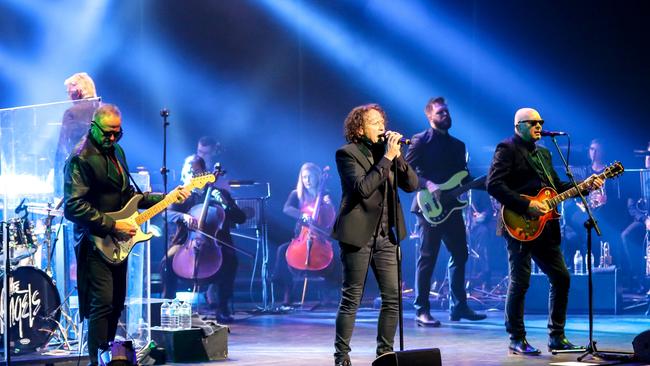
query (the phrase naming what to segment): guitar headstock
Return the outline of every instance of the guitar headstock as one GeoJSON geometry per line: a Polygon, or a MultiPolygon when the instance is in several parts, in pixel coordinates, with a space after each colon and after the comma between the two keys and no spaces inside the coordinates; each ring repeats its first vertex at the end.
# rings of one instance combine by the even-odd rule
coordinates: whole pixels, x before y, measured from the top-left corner
{"type": "Polygon", "coordinates": [[[217,178],[215,174],[209,173],[201,173],[199,174],[194,176],[187,185],[186,188],[190,189],[199,189],[203,188],[206,184],[213,183],[215,182],[217,178]]]}
{"type": "Polygon", "coordinates": [[[604,169],[603,173],[606,178],[612,178],[616,177],[620,175],[624,172],[624,168],[622,164],[618,160],[607,167],[604,169]]]}

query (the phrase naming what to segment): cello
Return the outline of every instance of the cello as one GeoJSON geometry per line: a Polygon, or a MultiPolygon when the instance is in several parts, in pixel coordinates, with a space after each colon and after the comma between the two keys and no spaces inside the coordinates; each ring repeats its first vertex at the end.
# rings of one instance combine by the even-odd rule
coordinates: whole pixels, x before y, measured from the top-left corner
{"type": "MultiPolygon", "coordinates": [[[[328,176],[327,172],[330,167],[325,167],[319,181],[319,189],[313,207],[307,207],[311,214],[305,224],[303,224],[299,233],[296,237],[292,239],[287,249],[286,254],[287,263],[294,269],[306,271],[318,271],[327,268],[331,263],[333,256],[333,250],[331,241],[329,239],[329,233],[334,223],[336,213],[332,204],[323,201],[325,182],[328,176]]],[[[307,278],[305,275],[301,303],[304,303],[304,299],[307,285],[307,278]]],[[[302,208],[301,211],[306,212],[302,208]]]]}
{"type": "MultiPolygon", "coordinates": [[[[214,188],[214,183],[206,188],[204,204],[198,204],[192,207],[188,214],[198,219],[197,230],[195,231],[189,228],[190,232],[186,241],[173,257],[172,268],[177,276],[185,279],[196,280],[209,278],[218,271],[222,263],[222,255],[220,246],[212,237],[221,229],[225,219],[225,211],[220,205],[212,206],[209,204],[214,188]],[[206,232],[208,235],[201,234],[206,232]]],[[[220,168],[214,174],[217,179],[223,174],[220,168]]]]}

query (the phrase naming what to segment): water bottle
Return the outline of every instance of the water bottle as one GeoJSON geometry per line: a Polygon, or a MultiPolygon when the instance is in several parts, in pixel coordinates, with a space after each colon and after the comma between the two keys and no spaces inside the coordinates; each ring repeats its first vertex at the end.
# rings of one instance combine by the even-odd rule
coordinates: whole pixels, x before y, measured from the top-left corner
{"type": "Polygon", "coordinates": [[[576,250],[576,252],[574,256],[574,273],[575,275],[579,275],[583,274],[583,258],[579,250],[576,250]]]}
{"type": "Polygon", "coordinates": [[[533,260],[531,260],[531,273],[533,274],[537,274],[538,272],[538,268],[536,262],[533,260]]]}
{"type": "Polygon", "coordinates": [[[191,327],[191,318],[192,314],[191,305],[188,301],[186,301],[181,304],[179,311],[179,315],[180,327],[182,329],[190,329],[191,327]]]}
{"type": "Polygon", "coordinates": [[[178,298],[175,298],[172,302],[170,308],[170,327],[171,329],[175,329],[179,328],[179,318],[180,302],[178,298]]]}
{"type": "Polygon", "coordinates": [[[170,329],[171,327],[171,306],[168,300],[165,300],[162,305],[160,309],[160,316],[161,322],[160,324],[161,328],[166,329],[170,329]]]}

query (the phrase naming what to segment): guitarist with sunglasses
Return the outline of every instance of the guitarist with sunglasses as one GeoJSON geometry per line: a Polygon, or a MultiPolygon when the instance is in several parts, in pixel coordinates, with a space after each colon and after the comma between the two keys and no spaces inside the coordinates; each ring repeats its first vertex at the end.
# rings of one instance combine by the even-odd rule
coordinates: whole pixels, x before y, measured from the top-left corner
{"type": "MultiPolygon", "coordinates": [[[[550,312],[548,324],[549,334],[548,347],[549,351],[577,350],[581,348],[574,345],[566,337],[564,331],[570,282],[570,278],[560,246],[561,239],[559,221],[550,219],[539,236],[531,240],[521,241],[506,233],[503,220],[499,220],[496,234],[504,236],[507,244],[510,280],[507,294],[505,314],[505,327],[510,336],[509,351],[514,354],[527,355],[539,355],[541,351],[527,342],[524,324],[524,298],[530,283],[531,269],[531,257],[548,277],[551,286],[549,294],[550,312]]],[[[543,216],[551,211],[546,202],[526,198],[522,195],[533,197],[544,187],[549,187],[561,194],[572,187],[570,183],[561,181],[553,167],[549,150],[536,144],[541,137],[543,120],[536,110],[529,108],[522,108],[517,111],[514,118],[514,136],[503,141],[497,145],[488,175],[487,182],[488,193],[501,203],[504,208],[525,216],[534,218],[543,216]]],[[[604,183],[602,178],[592,176],[585,181],[591,189],[601,187],[604,183]]]]}
{"type": "MultiPolygon", "coordinates": [[[[130,183],[124,152],[117,143],[123,134],[121,114],[118,108],[111,104],[103,104],[95,110],[89,132],[76,147],[66,163],[64,175],[64,217],[74,223],[75,249],[77,260],[77,273],[80,317],[88,319],[88,351],[91,364],[96,365],[98,361],[98,349],[114,339],[119,319],[124,306],[126,291],[127,260],[117,265],[107,263],[91,240],[90,235],[104,237],[111,236],[122,239],[136,236],[136,227],[126,222],[117,221],[106,214],[120,209],[137,193],[130,183]]],[[[152,206],[164,198],[161,194],[145,193],[139,205],[141,209],[152,206]]],[[[191,193],[186,189],[178,189],[169,194],[176,195],[178,201],[184,201],[191,193]]]]}
{"type": "MultiPolygon", "coordinates": [[[[474,321],[485,319],[487,315],[474,312],[467,304],[467,295],[465,291],[465,266],[468,259],[468,248],[464,221],[461,209],[451,210],[445,220],[435,225],[425,219],[425,213],[415,197],[410,211],[417,215],[419,236],[421,241],[417,262],[416,281],[416,296],[414,304],[416,311],[416,325],[428,327],[439,327],[441,322],[430,315],[429,295],[431,288],[431,281],[441,242],[444,242],[451,256],[448,267],[450,294],[451,292],[449,320],[458,321],[462,318],[474,321]]],[[[452,181],[454,177],[464,177],[459,183],[465,184],[471,181],[466,162],[466,148],[463,142],[449,134],[452,121],[445,99],[441,97],[429,99],[425,108],[425,112],[431,128],[413,136],[410,146],[404,158],[415,170],[418,176],[418,188],[429,191],[440,203],[441,194],[448,182],[452,181]]]]}

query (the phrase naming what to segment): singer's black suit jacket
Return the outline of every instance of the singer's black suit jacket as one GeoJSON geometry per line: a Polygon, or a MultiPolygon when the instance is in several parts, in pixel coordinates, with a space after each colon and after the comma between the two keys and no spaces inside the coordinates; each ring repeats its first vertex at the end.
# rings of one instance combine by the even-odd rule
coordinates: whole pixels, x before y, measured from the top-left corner
{"type": "MultiPolygon", "coordinates": [[[[392,162],[383,157],[378,162],[374,161],[372,154],[359,143],[348,143],[337,150],[336,155],[337,168],[341,179],[342,195],[342,200],[333,230],[333,237],[343,243],[358,247],[364,246],[370,239],[380,220],[381,206],[383,199],[383,193],[380,189],[389,177],[392,162]]],[[[416,190],[418,185],[418,177],[410,166],[401,156],[395,159],[397,166],[397,180],[399,188],[407,192],[412,192],[416,190]]],[[[399,235],[400,240],[406,236],[405,224],[402,210],[398,196],[396,201],[399,235]]],[[[394,210],[393,206],[387,209],[394,210]]]]}

